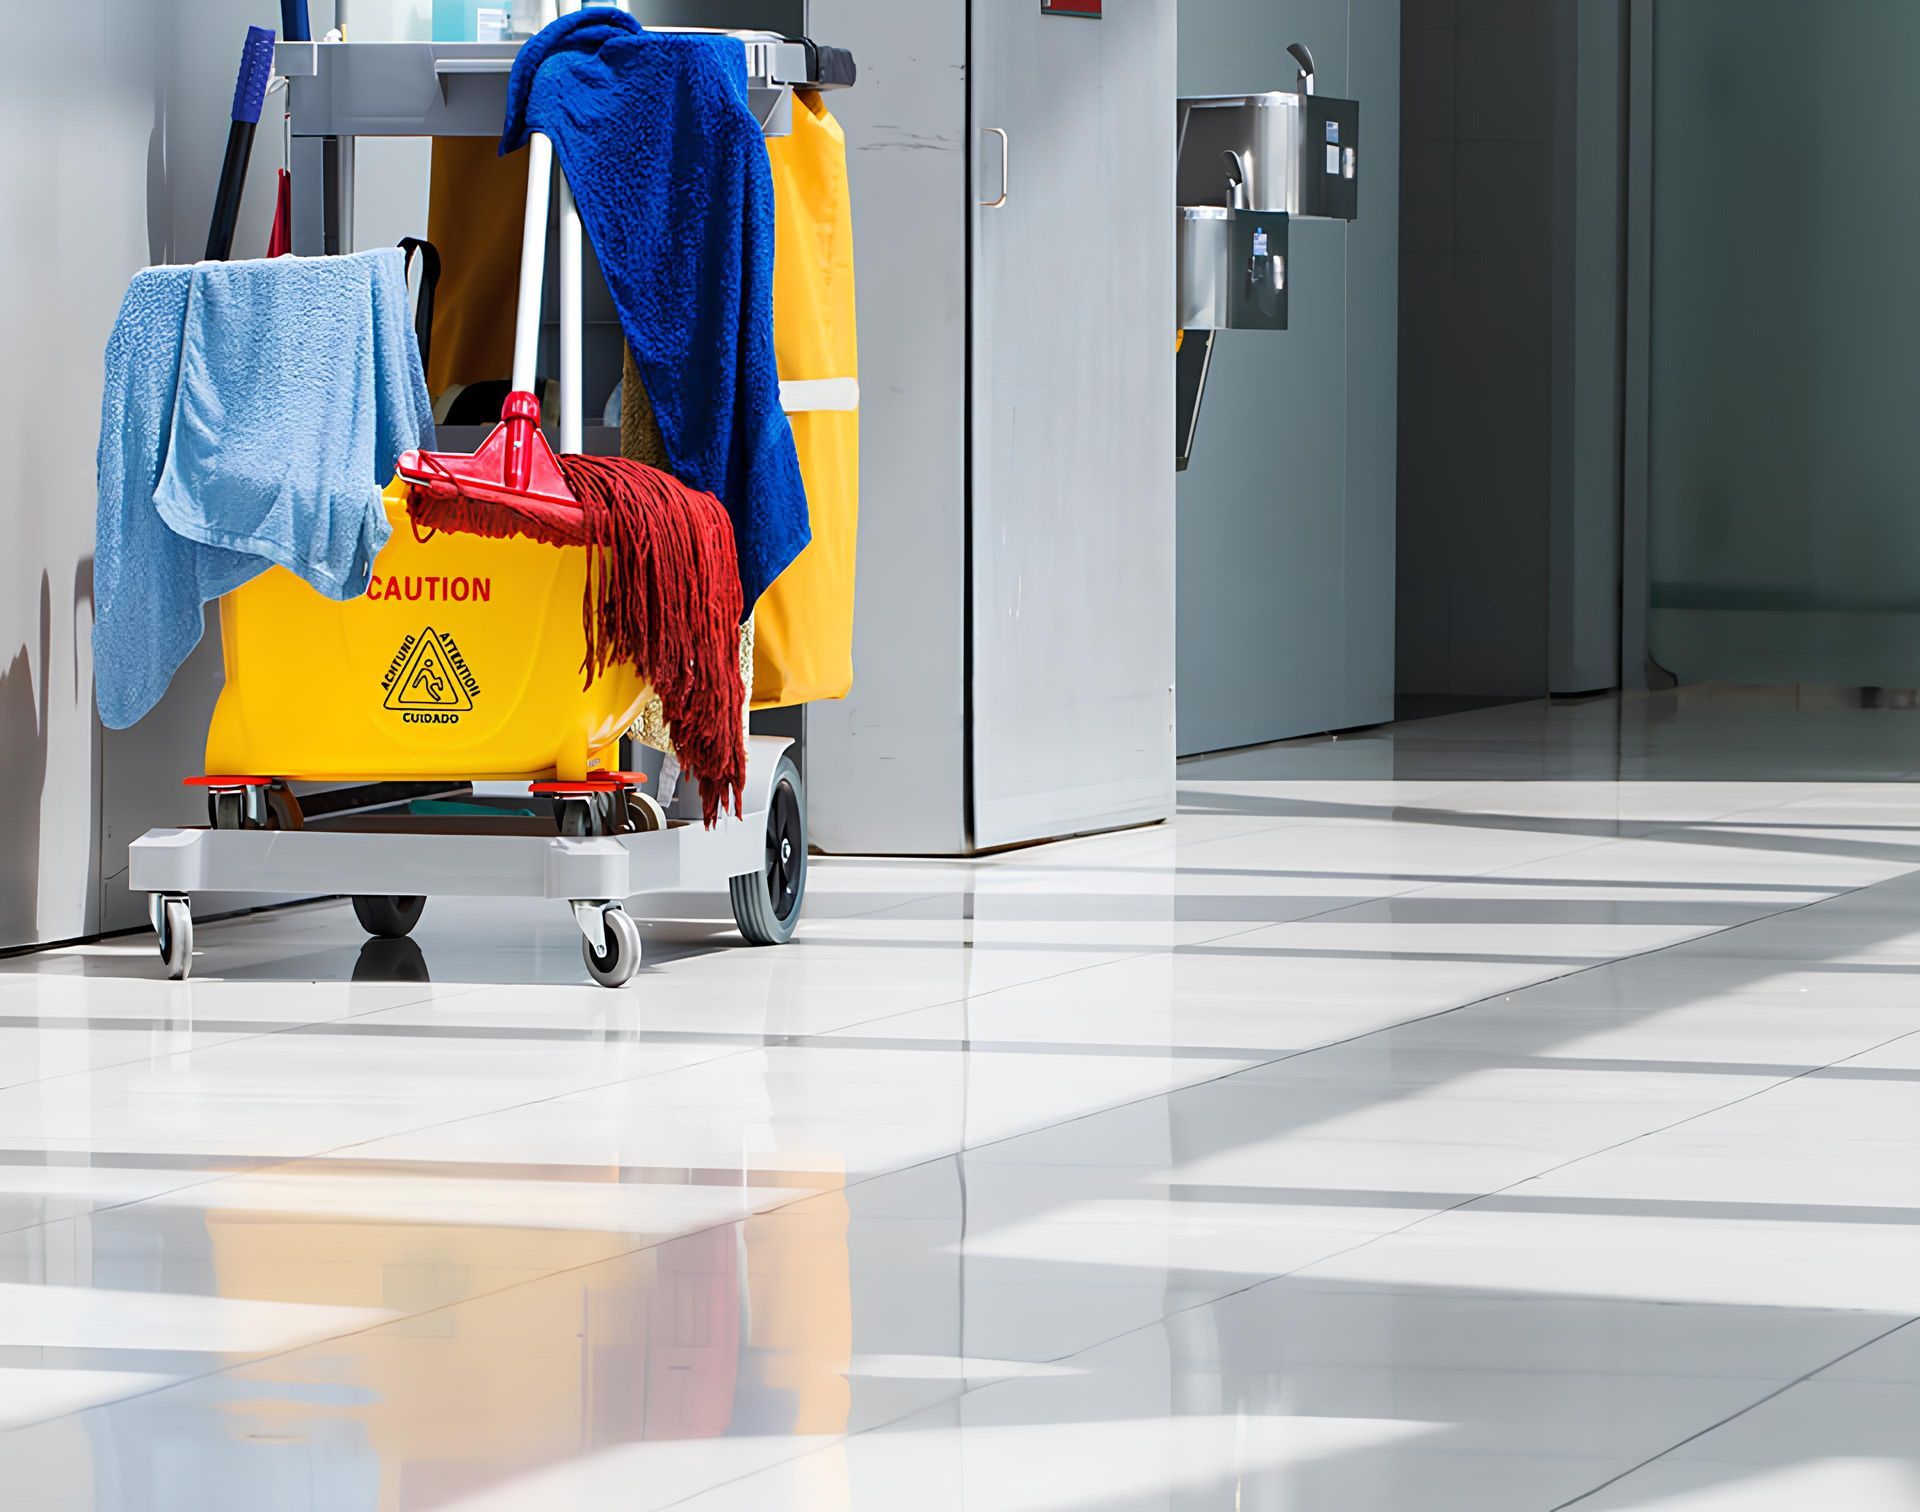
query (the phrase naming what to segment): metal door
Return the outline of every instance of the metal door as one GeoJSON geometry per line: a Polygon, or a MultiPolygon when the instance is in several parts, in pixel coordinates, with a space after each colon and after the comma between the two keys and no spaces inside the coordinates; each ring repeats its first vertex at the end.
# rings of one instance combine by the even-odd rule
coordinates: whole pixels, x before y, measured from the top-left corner
{"type": "Polygon", "coordinates": [[[1175,0],[1109,0],[1102,18],[1042,13],[1040,0],[976,0],[971,9],[971,75],[974,177],[970,454],[972,842],[977,849],[1161,819],[1173,805],[1173,229],[1175,0]]]}

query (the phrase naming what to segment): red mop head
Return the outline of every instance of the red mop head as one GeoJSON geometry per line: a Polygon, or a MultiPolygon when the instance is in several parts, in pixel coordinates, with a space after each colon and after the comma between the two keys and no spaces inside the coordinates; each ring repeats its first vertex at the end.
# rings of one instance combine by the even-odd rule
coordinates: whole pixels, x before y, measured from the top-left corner
{"type": "Polygon", "coordinates": [[[710,826],[724,808],[739,816],[746,771],[743,686],[739,654],[742,597],[731,520],[718,500],[653,467],[623,458],[563,455],[560,469],[586,512],[591,557],[585,607],[588,679],[618,660],[647,675],[659,695],[681,765],[700,783],[704,821],[710,826]]]}
{"type": "Polygon", "coordinates": [[[474,455],[407,453],[398,469],[410,484],[408,512],[416,527],[499,538],[518,535],[556,545],[586,545],[590,554],[583,608],[586,683],[616,661],[633,666],[658,691],[683,768],[699,782],[708,826],[725,807],[740,815],[745,772],[744,703],[738,648],[742,601],[731,522],[720,502],[643,463],[610,457],[554,456],[537,427],[537,401],[516,393],[501,424],[474,455]],[[531,410],[530,439],[515,442],[502,436],[531,410]],[[514,444],[529,458],[524,474],[502,470],[515,462],[514,444]]]}

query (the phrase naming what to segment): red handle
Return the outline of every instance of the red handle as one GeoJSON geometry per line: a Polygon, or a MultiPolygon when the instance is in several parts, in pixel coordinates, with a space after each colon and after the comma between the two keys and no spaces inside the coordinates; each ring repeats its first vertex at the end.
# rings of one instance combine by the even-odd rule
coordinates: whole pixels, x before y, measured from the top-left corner
{"type": "Polygon", "coordinates": [[[506,434],[505,475],[503,481],[508,490],[523,492],[528,488],[532,467],[531,437],[538,432],[540,421],[540,405],[535,395],[525,391],[516,390],[509,393],[502,407],[502,424],[506,434]]]}

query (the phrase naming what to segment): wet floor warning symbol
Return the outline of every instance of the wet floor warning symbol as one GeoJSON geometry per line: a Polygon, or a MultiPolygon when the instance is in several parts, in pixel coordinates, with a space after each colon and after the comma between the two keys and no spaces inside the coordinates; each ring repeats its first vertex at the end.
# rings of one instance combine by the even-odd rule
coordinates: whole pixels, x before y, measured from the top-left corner
{"type": "Polygon", "coordinates": [[[398,711],[431,711],[448,714],[470,711],[479,689],[452,638],[427,627],[419,635],[410,637],[393,659],[398,671],[390,671],[386,681],[385,708],[398,711]]]}

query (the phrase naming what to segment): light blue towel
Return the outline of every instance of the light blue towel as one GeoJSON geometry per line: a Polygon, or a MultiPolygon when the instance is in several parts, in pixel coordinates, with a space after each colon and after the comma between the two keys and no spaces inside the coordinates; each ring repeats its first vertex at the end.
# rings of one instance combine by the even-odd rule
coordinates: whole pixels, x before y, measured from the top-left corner
{"type": "Polygon", "coordinates": [[[279,259],[152,269],[135,275],[107,348],[98,472],[95,653],[97,703],[106,726],[124,728],[149,711],[201,636],[203,604],[278,563],[334,599],[362,594],[389,529],[381,496],[401,450],[433,444],[431,411],[408,309],[402,253],[393,249],[340,257],[279,259]]]}

